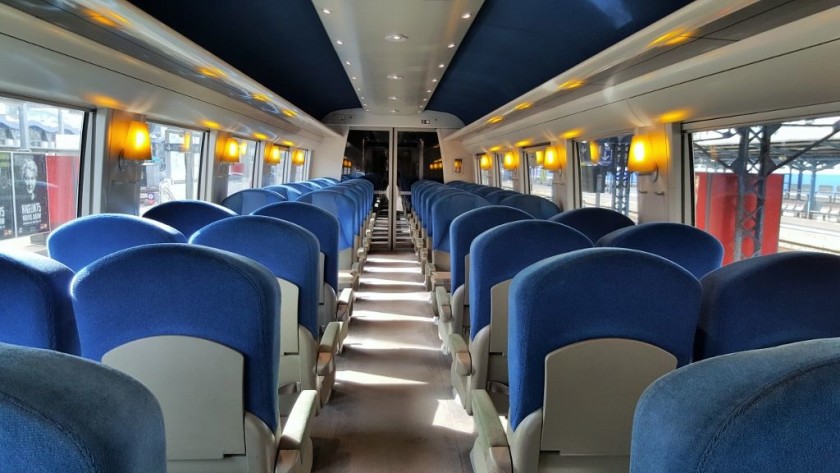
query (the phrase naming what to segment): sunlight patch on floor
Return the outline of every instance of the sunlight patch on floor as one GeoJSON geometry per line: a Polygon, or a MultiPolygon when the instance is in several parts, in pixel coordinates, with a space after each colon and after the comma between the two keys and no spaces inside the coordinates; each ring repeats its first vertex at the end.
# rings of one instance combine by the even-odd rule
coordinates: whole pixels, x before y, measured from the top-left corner
{"type": "Polygon", "coordinates": [[[410,267],[396,267],[378,266],[374,266],[366,264],[364,268],[365,272],[376,273],[391,273],[414,274],[420,274],[421,270],[418,266],[414,265],[410,267]]]}
{"type": "Polygon", "coordinates": [[[396,321],[429,323],[433,323],[432,318],[424,316],[418,316],[406,315],[382,312],[367,310],[355,309],[353,315],[354,319],[374,321],[396,321]]]}
{"type": "Polygon", "coordinates": [[[411,259],[402,259],[390,258],[379,256],[368,256],[367,262],[380,263],[389,263],[412,264],[418,264],[415,260],[411,259]]]}
{"type": "Polygon", "coordinates": [[[374,292],[370,292],[358,291],[356,295],[357,300],[378,301],[401,301],[424,302],[429,302],[429,292],[402,292],[396,293],[374,292]]]}
{"type": "Polygon", "coordinates": [[[362,276],[360,279],[360,283],[363,284],[374,285],[386,287],[391,286],[402,286],[425,287],[425,282],[407,281],[402,281],[398,280],[386,279],[367,277],[362,276]]]}
{"type": "Polygon", "coordinates": [[[400,378],[377,375],[351,370],[343,370],[336,373],[336,377],[337,381],[371,386],[378,385],[424,385],[428,383],[413,380],[400,378]]]}
{"type": "Polygon", "coordinates": [[[458,417],[468,416],[456,399],[444,399],[437,401],[438,405],[433,418],[432,425],[436,427],[440,427],[459,432],[469,434],[473,434],[473,425],[471,418],[463,419],[459,421],[458,417]],[[459,414],[463,413],[463,415],[453,415],[455,409],[460,410],[459,414]]]}

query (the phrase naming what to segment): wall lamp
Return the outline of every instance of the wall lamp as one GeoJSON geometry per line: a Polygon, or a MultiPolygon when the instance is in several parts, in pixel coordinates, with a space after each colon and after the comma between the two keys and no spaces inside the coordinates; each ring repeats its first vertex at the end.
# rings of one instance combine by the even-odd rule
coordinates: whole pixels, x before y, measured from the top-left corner
{"type": "Polygon", "coordinates": [[[305,162],[305,151],[302,149],[295,149],[292,155],[292,164],[296,166],[300,166],[304,164],[305,162]]]}
{"type": "Polygon", "coordinates": [[[486,154],[484,154],[480,156],[479,161],[479,168],[482,170],[490,170],[492,167],[492,159],[486,154]]]}
{"type": "Polygon", "coordinates": [[[139,162],[151,160],[151,145],[148,127],[146,123],[138,121],[131,121],[129,125],[123,148],[119,154],[119,168],[124,172],[128,162],[139,162]]]}
{"type": "Polygon", "coordinates": [[[453,166],[454,172],[459,174],[462,172],[463,164],[463,159],[459,158],[455,158],[454,161],[453,166]]]}
{"type": "Polygon", "coordinates": [[[240,162],[240,146],[239,141],[232,137],[230,137],[226,140],[223,152],[220,158],[222,164],[234,164],[240,162]]]}
{"type": "Polygon", "coordinates": [[[267,147],[265,159],[265,163],[269,165],[276,165],[280,164],[282,157],[282,150],[277,144],[272,144],[267,147]]]}
{"type": "Polygon", "coordinates": [[[600,146],[596,141],[592,140],[589,144],[589,152],[590,162],[594,164],[599,163],[600,159],[600,146]]]}
{"type": "Polygon", "coordinates": [[[639,175],[645,175],[650,176],[654,183],[659,177],[659,171],[657,162],[653,154],[651,139],[650,135],[643,134],[633,136],[629,148],[627,167],[628,171],[637,173],[639,175]]]}
{"type": "Polygon", "coordinates": [[[562,145],[557,147],[551,146],[546,148],[543,163],[543,168],[548,171],[555,172],[562,176],[562,173],[566,166],[567,162],[567,155],[565,145],[562,145]]]}
{"type": "Polygon", "coordinates": [[[520,163],[519,158],[519,152],[509,151],[503,155],[503,160],[502,165],[505,170],[512,171],[516,171],[518,168],[520,163]]]}

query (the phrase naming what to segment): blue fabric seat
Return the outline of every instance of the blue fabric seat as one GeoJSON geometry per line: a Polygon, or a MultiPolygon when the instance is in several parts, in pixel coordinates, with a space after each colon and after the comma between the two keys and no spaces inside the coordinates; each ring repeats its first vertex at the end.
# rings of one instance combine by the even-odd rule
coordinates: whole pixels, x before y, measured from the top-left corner
{"type": "MultiPolygon", "coordinates": [[[[269,217],[252,215],[235,217],[214,223],[197,232],[190,240],[191,244],[202,245],[232,252],[251,259],[268,268],[281,283],[281,292],[284,299],[281,305],[281,339],[280,343],[281,367],[288,365],[299,366],[298,370],[280,370],[280,386],[300,385],[301,389],[320,389],[323,402],[327,401],[334,382],[335,372],[333,363],[321,370],[315,370],[319,355],[320,324],[318,318],[318,310],[321,287],[320,251],[317,237],[303,227],[287,221],[269,217]]],[[[331,357],[337,349],[333,346],[326,346],[324,356],[331,357]]],[[[338,334],[338,326],[331,327],[331,338],[336,338],[338,334]]]]}
{"type": "Polygon", "coordinates": [[[237,192],[227,197],[222,201],[221,205],[233,211],[239,215],[247,215],[258,209],[267,205],[282,202],[288,200],[287,197],[268,189],[263,188],[261,189],[245,189],[237,192]]]}
{"type": "MultiPolygon", "coordinates": [[[[462,353],[469,353],[470,366],[457,367],[461,375],[452,380],[465,408],[471,413],[471,392],[475,389],[487,389],[491,385],[508,385],[507,357],[508,349],[508,289],[513,278],[521,271],[532,264],[552,256],[591,247],[590,241],[579,232],[567,226],[543,220],[531,219],[501,224],[482,233],[473,240],[470,249],[469,299],[470,303],[469,326],[470,346],[458,343],[455,336],[449,338],[453,358],[463,357],[462,353]]],[[[499,408],[504,411],[506,406],[506,398],[498,395],[496,401],[499,408]]]]}
{"type": "Polygon", "coordinates": [[[832,447],[840,442],[837,401],[840,390],[840,339],[826,339],[794,343],[778,347],[736,353],[697,362],[668,374],[650,386],[639,401],[634,421],[630,472],[636,473],[665,473],[678,472],[723,473],[835,471],[838,460],[837,450],[832,447]]]}
{"type": "Polygon", "coordinates": [[[695,347],[695,358],[699,360],[728,353],[776,346],[783,344],[820,338],[840,337],[840,319],[837,315],[838,304],[835,296],[840,293],[840,256],[806,252],[790,252],[757,257],[729,264],[706,275],[702,280],[704,298],[695,347]]]}
{"type": "Polygon", "coordinates": [[[678,264],[689,271],[698,279],[721,266],[724,252],[722,244],[712,235],[698,228],[688,225],[666,222],[653,222],[625,227],[605,235],[596,242],[596,247],[616,247],[634,249],[656,254],[678,264]]]}
{"type": "Polygon", "coordinates": [[[702,295],[699,282],[683,268],[658,256],[634,250],[610,248],[596,248],[576,251],[543,260],[521,271],[513,280],[510,290],[509,345],[510,405],[508,436],[504,434],[488,394],[480,390],[473,393],[474,416],[494,422],[481,423],[471,458],[478,471],[483,471],[506,451],[514,471],[557,471],[573,467],[578,471],[627,472],[629,463],[632,420],[636,404],[644,389],[664,374],[689,362],[702,295]],[[499,436],[507,441],[500,445],[499,436]]]}
{"type": "Polygon", "coordinates": [[[354,260],[353,250],[358,226],[356,221],[357,217],[354,199],[344,194],[331,190],[323,190],[318,192],[314,192],[301,197],[299,201],[313,205],[327,211],[339,221],[341,231],[339,235],[339,269],[350,269],[354,260]]]}
{"type": "Polygon", "coordinates": [[[499,202],[499,205],[509,206],[522,210],[539,219],[547,219],[561,212],[561,209],[554,203],[544,198],[533,195],[526,195],[522,194],[508,197],[499,202]]]}
{"type": "Polygon", "coordinates": [[[161,243],[185,243],[186,239],[182,233],[169,226],[150,219],[145,219],[134,216],[118,214],[97,214],[78,218],[64,224],[50,234],[47,241],[50,257],[66,265],[73,271],[77,272],[87,265],[105,256],[124,249],[142,245],[161,243]]]}
{"type": "Polygon", "coordinates": [[[0,344],[0,426],[0,470],[12,472],[113,473],[167,473],[163,417],[155,397],[139,382],[113,369],[69,355],[45,350],[0,344]]]}
{"type": "Polygon", "coordinates": [[[594,208],[581,208],[565,211],[550,218],[549,220],[567,225],[578,230],[585,235],[594,243],[607,234],[619,229],[636,224],[630,218],[616,211],[609,209],[593,207],[594,208]]]}
{"type": "MultiPolygon", "coordinates": [[[[196,245],[160,244],[127,249],[98,260],[77,274],[71,287],[83,357],[117,367],[149,386],[162,405],[167,426],[178,424],[178,428],[167,429],[167,457],[171,468],[177,466],[179,471],[219,470],[227,463],[245,462],[262,466],[256,471],[270,473],[289,447],[298,467],[312,461],[307,428],[299,439],[277,449],[276,437],[281,434],[278,402],[280,293],[276,278],[268,269],[250,259],[228,252],[196,245]],[[246,431],[261,433],[246,436],[246,431]]],[[[290,417],[290,424],[306,425],[315,408],[315,391],[304,391],[290,417]]]]}
{"type": "Polygon", "coordinates": [[[483,197],[489,202],[494,205],[500,205],[503,200],[510,197],[514,196],[523,195],[520,193],[515,191],[503,189],[494,188],[494,192],[487,193],[483,197]]]}
{"type": "Polygon", "coordinates": [[[293,183],[289,183],[272,186],[270,190],[277,192],[282,194],[280,195],[285,195],[288,201],[296,201],[304,194],[298,187],[291,185],[293,183]],[[285,189],[285,193],[280,191],[279,192],[279,188],[285,189]]]}
{"type": "Polygon", "coordinates": [[[204,201],[190,200],[177,200],[163,203],[152,207],[143,214],[143,218],[150,219],[170,226],[181,232],[187,240],[198,230],[209,224],[224,218],[237,215],[233,211],[220,205],[204,201]]]}
{"type": "Polygon", "coordinates": [[[0,342],[51,350],[78,355],[80,350],[77,330],[69,290],[73,272],[62,264],[49,258],[26,252],[0,252],[0,299],[3,303],[0,313],[0,342]]]}
{"type": "Polygon", "coordinates": [[[431,209],[432,243],[433,256],[432,261],[438,270],[447,271],[451,268],[449,255],[451,250],[450,227],[453,220],[457,217],[469,211],[490,205],[487,201],[477,195],[463,193],[447,194],[434,201],[431,209]]]}

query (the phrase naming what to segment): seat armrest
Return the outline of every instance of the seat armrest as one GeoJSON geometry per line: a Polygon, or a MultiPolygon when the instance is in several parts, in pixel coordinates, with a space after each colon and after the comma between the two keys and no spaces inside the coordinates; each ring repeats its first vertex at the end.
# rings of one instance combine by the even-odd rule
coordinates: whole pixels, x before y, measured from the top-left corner
{"type": "Polygon", "coordinates": [[[470,376],[473,372],[469,349],[462,335],[458,334],[450,334],[448,341],[449,345],[449,348],[457,374],[464,376],[470,376]]]}
{"type": "Polygon", "coordinates": [[[450,297],[445,288],[441,286],[438,286],[434,288],[435,295],[440,321],[446,323],[451,321],[451,312],[450,297]]]}
{"type": "Polygon", "coordinates": [[[343,288],[337,300],[336,309],[336,320],[345,321],[349,319],[352,314],[351,313],[352,303],[354,299],[354,292],[352,288],[343,288]]]}
{"type": "Polygon", "coordinates": [[[305,390],[301,391],[284,425],[279,443],[279,450],[297,450],[302,447],[309,436],[310,426],[311,420],[315,413],[318,400],[317,390],[305,390]]]}
{"type": "Polygon", "coordinates": [[[338,349],[339,337],[341,326],[340,322],[330,322],[327,326],[321,338],[318,349],[318,354],[316,372],[319,376],[325,376],[334,370],[334,356],[338,349]]]}
{"type": "Polygon", "coordinates": [[[488,471],[494,473],[513,473],[513,467],[510,449],[504,429],[499,419],[498,413],[488,393],[483,390],[471,390],[473,413],[476,429],[480,438],[489,449],[486,455],[488,471]]]}

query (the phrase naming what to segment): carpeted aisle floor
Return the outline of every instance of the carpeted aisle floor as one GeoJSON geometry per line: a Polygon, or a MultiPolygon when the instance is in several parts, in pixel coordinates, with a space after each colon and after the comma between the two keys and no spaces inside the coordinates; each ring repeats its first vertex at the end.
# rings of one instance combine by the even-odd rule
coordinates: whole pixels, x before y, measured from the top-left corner
{"type": "Polygon", "coordinates": [[[439,352],[440,345],[419,266],[412,252],[379,252],[372,250],[363,273],[344,354],[339,357],[336,387],[331,401],[315,419],[312,433],[315,457],[313,471],[362,473],[385,472],[470,472],[469,451],[474,440],[472,420],[453,398],[449,377],[450,359],[439,352]]]}

